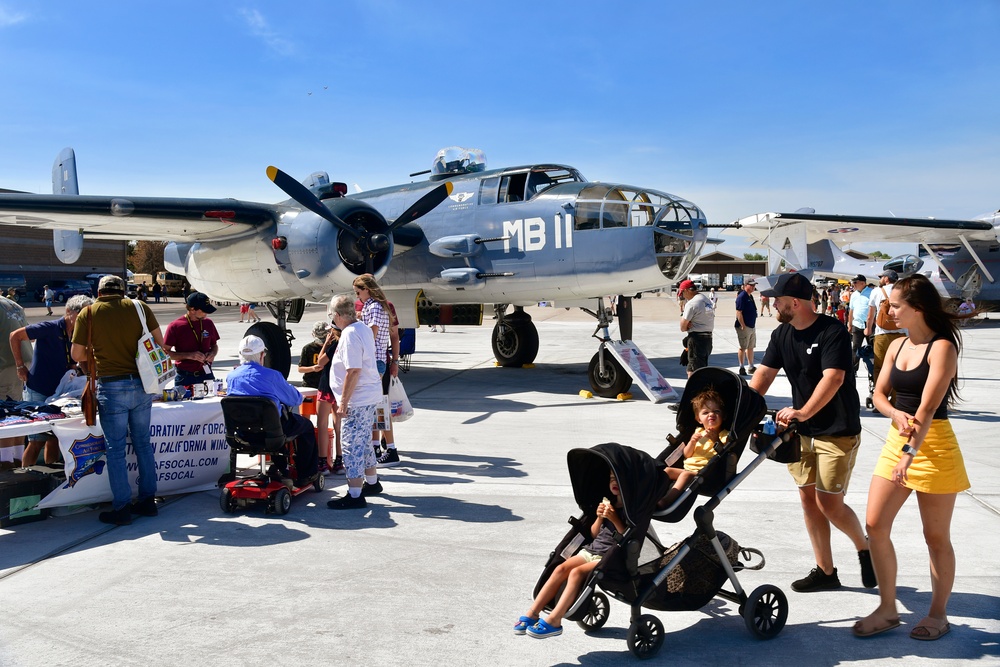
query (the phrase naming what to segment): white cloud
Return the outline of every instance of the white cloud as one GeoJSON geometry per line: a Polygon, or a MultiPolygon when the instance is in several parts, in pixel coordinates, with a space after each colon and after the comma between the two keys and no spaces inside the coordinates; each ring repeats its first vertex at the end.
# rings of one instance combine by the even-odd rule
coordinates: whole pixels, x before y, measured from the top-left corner
{"type": "Polygon", "coordinates": [[[270,25],[265,17],[257,9],[240,9],[240,14],[248,26],[251,35],[260,38],[271,51],[280,56],[289,56],[295,54],[295,47],[292,42],[280,36],[270,25]]]}
{"type": "Polygon", "coordinates": [[[15,25],[24,21],[29,17],[26,13],[14,11],[4,6],[0,5],[0,27],[5,27],[15,25]]]}

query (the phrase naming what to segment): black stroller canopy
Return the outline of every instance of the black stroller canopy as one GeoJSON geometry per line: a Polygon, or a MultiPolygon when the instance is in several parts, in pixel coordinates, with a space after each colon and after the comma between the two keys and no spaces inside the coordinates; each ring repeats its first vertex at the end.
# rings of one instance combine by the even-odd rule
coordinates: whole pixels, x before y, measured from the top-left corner
{"type": "Polygon", "coordinates": [[[688,439],[699,425],[696,420],[691,405],[692,399],[710,386],[723,398],[725,417],[722,427],[732,433],[734,438],[743,438],[755,428],[766,410],[766,403],[760,395],[748,387],[744,379],[727,369],[714,367],[704,367],[694,372],[684,388],[676,420],[678,432],[682,439],[688,439]]]}
{"type": "Polygon", "coordinates": [[[588,449],[576,448],[568,452],[568,467],[575,499],[580,509],[590,516],[595,514],[597,505],[606,497],[613,500],[609,487],[609,472],[614,472],[618,483],[623,504],[625,521],[633,526],[647,523],[659,499],[665,495],[669,487],[669,480],[664,473],[664,465],[645,452],[616,443],[603,443],[588,449]]]}

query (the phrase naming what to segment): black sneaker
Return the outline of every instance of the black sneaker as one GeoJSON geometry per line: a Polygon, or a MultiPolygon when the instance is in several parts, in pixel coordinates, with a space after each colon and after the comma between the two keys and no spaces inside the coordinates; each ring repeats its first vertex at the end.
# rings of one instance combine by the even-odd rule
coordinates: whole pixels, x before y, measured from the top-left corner
{"type": "Polygon", "coordinates": [[[381,468],[397,466],[400,462],[397,450],[394,448],[388,448],[377,460],[377,467],[381,468]]]}
{"type": "Polygon", "coordinates": [[[130,505],[126,505],[120,509],[106,512],[101,512],[98,518],[103,523],[122,526],[131,524],[132,520],[132,514],[130,505]]]}
{"type": "Polygon", "coordinates": [[[339,456],[334,459],[334,461],[330,469],[333,475],[346,475],[346,470],[341,457],[339,456]]]}
{"type": "Polygon", "coordinates": [[[866,549],[858,552],[858,556],[861,568],[862,583],[865,588],[874,588],[878,586],[876,576],[871,559],[870,550],[866,549]]]}
{"type": "Polygon", "coordinates": [[[155,502],[155,498],[149,496],[148,498],[132,503],[130,510],[131,514],[135,514],[148,517],[154,517],[158,515],[158,510],[155,502]]]}
{"type": "Polygon", "coordinates": [[[361,495],[364,497],[380,495],[383,491],[383,488],[379,480],[374,484],[369,484],[366,480],[363,484],[362,491],[361,495]]]}
{"type": "Polygon", "coordinates": [[[792,583],[791,588],[797,592],[808,592],[839,589],[841,585],[836,568],[833,569],[833,573],[828,575],[823,572],[821,568],[815,567],[807,576],[792,583]]]}
{"type": "Polygon", "coordinates": [[[348,493],[341,497],[328,501],[327,505],[329,509],[339,510],[346,509],[354,509],[367,507],[367,503],[363,494],[355,498],[348,493]]]}
{"type": "Polygon", "coordinates": [[[746,369],[742,366],[741,366],[738,373],[739,376],[747,376],[747,374],[746,369]]]}

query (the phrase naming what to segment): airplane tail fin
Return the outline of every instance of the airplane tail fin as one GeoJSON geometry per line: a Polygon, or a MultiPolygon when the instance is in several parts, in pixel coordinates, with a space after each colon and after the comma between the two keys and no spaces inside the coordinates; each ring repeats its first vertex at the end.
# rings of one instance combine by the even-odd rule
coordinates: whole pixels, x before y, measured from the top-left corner
{"type": "MultiPolygon", "coordinates": [[[[53,195],[80,195],[79,190],[75,154],[72,148],[67,147],[60,152],[53,165],[52,172],[53,195]]],[[[53,242],[55,254],[60,261],[66,264],[73,264],[80,258],[83,248],[83,236],[80,232],[69,230],[53,230],[53,242]]]]}
{"type": "Polygon", "coordinates": [[[53,194],[80,195],[79,189],[76,164],[75,153],[72,148],[67,147],[62,150],[57,157],[53,165],[52,176],[53,194]]]}

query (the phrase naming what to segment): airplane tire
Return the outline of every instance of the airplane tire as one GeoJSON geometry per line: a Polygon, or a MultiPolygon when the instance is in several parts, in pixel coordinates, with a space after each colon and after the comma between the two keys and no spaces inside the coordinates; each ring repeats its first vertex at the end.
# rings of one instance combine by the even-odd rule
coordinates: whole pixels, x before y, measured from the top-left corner
{"type": "Polygon", "coordinates": [[[588,378],[594,394],[606,398],[613,398],[627,391],[631,386],[633,379],[617,360],[609,354],[605,354],[604,361],[604,373],[600,373],[599,362],[600,351],[591,358],[588,369],[588,378]]]}
{"type": "Polygon", "coordinates": [[[267,349],[267,354],[264,359],[264,366],[278,370],[286,379],[290,371],[291,363],[291,354],[290,345],[286,335],[274,322],[258,322],[246,330],[245,335],[255,335],[263,340],[267,349]]]}
{"type": "Polygon", "coordinates": [[[515,313],[495,325],[492,337],[492,345],[495,357],[499,365],[506,367],[519,367],[533,362],[537,354],[539,343],[537,330],[528,316],[517,317],[515,313]]]}

